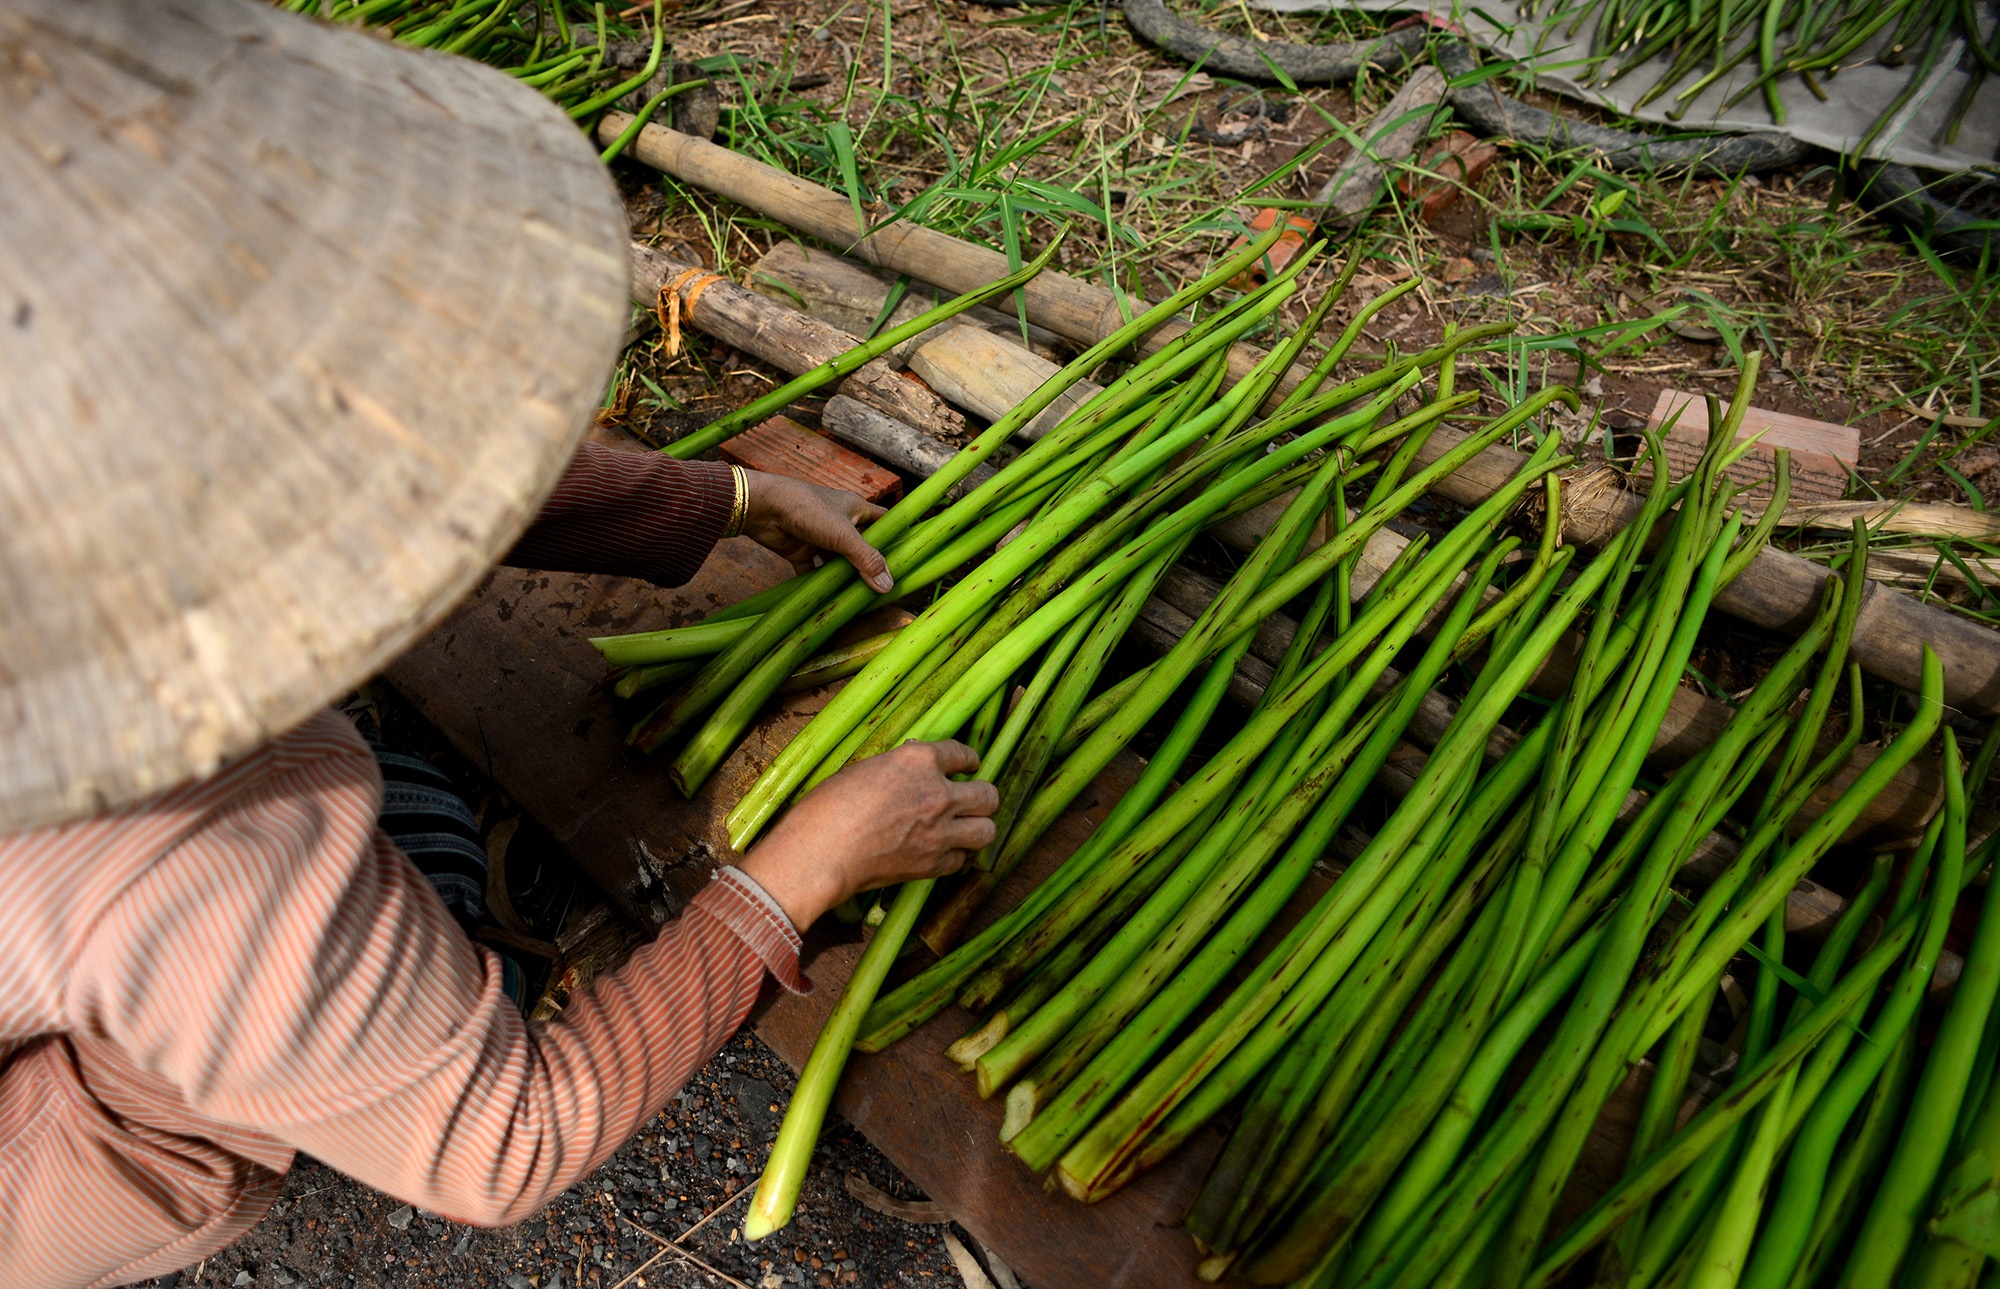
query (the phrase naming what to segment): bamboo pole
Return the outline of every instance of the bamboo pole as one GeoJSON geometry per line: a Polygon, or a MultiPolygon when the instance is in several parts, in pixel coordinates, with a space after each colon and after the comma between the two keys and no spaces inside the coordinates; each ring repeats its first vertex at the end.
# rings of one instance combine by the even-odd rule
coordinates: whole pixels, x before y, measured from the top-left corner
{"type": "MultiPolygon", "coordinates": [[[[663,171],[780,220],[863,260],[961,293],[987,283],[1007,272],[1006,256],[902,220],[868,231],[858,226],[850,199],[719,146],[658,126],[646,126],[629,154],[663,171]]],[[[1914,690],[1918,686],[1923,646],[1930,645],[1943,664],[1948,704],[1987,716],[2000,712],[2000,633],[1875,583],[1869,588],[1851,653],[1867,672],[1914,690]]],[[[1826,569],[1786,552],[1768,549],[1716,600],[1718,607],[1751,624],[1793,635],[1809,617],[1825,577],[1826,569]]],[[[1030,320],[1080,344],[1096,343],[1125,321],[1126,311],[1110,291],[1051,269],[1023,288],[1030,320]]],[[[1503,447],[1491,447],[1447,480],[1437,490],[1448,499],[1473,505],[1521,467],[1523,455],[1503,447]]],[[[1565,520],[1574,539],[1598,546],[1637,514],[1637,499],[1607,496],[1592,515],[1565,520]]],[[[1264,354],[1250,345],[1237,345],[1230,354],[1231,377],[1240,378],[1264,354]]],[[[1428,442],[1422,461],[1433,461],[1464,438],[1441,428],[1428,442]]],[[[613,139],[631,120],[623,113],[607,113],[599,134],[613,139]]],[[[1169,323],[1149,343],[1160,344],[1184,327],[1169,323]]],[[[1278,389],[1284,393],[1304,374],[1296,367],[1278,389]]],[[[1128,300],[1131,310],[1145,307],[1142,301],[1128,300]]]]}
{"type": "MultiPolygon", "coordinates": [[[[854,338],[840,329],[743,288],[704,269],[635,243],[629,246],[633,300],[650,310],[661,307],[664,291],[678,296],[679,321],[797,376],[855,347],[854,338]]],[[[839,385],[839,392],[913,427],[943,438],[964,432],[963,418],[922,384],[906,378],[878,359],[854,371],[839,385]]]]}

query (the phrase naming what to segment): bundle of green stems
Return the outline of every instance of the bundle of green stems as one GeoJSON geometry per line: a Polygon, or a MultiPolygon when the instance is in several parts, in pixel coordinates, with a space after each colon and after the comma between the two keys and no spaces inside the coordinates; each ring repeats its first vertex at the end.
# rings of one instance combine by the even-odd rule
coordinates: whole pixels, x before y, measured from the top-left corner
{"type": "Polygon", "coordinates": [[[1727,107],[1761,93],[1775,124],[1786,124],[1786,112],[1777,88],[1794,77],[1823,101],[1831,95],[1827,83],[1844,67],[1865,61],[1890,66],[1910,64],[1909,88],[1883,111],[1882,122],[1896,117],[1944,59],[1955,59],[1972,74],[1947,131],[1950,142],[1987,73],[2000,71],[2000,29],[1981,22],[1981,5],[1963,0],[1889,0],[1885,3],[1861,3],[1856,0],[1757,0],[1753,3],[1699,0],[1586,0],[1554,9],[1547,18],[1572,37],[1594,16],[1591,56],[1608,84],[1663,56],[1669,63],[1638,101],[1640,106],[1673,93],[1672,119],[1679,119],[1693,99],[1718,82],[1737,75],[1727,107]]]}
{"type": "MultiPolygon", "coordinates": [[[[1612,828],[1678,678],[1704,607],[1756,549],[1726,515],[1718,468],[1727,460],[1713,447],[1664,520],[1668,489],[1658,484],[1624,551],[1608,548],[1567,592],[1583,594],[1588,573],[1613,559],[1567,693],[1487,772],[1451,820],[1397,861],[1426,870],[1385,927],[1328,991],[1301,999],[1298,1033],[1256,1071],[1241,1119],[1188,1219],[1207,1256],[1203,1273],[1300,1286],[1560,1285],[1587,1254],[1596,1282],[1634,1286],[1973,1285],[1993,1242],[1980,1220],[1995,1185],[1990,1105],[2000,921],[1984,915],[1936,1042],[1926,1059],[1915,1054],[1911,1027],[1931,982],[1951,913],[1980,863],[1965,861],[1968,788],[1948,738],[1945,799],[1871,945],[1864,937],[1890,883],[1886,857],[1814,957],[1805,977],[1785,969],[1784,898],[1939,728],[1942,676],[1933,657],[1915,714],[1873,764],[1808,825],[1801,814],[1857,745],[1863,729],[1859,670],[1846,660],[1865,585],[1865,529],[1816,618],[1737,708],[1718,738],[1617,831],[1612,828]],[[1587,1213],[1557,1230],[1550,1221],[1620,1085],[1646,1062],[1653,1068],[1624,1175],[1587,1213]],[[1699,1095],[1695,1056],[1723,975],[1754,957],[1757,982],[1728,1088],[1683,1124],[1699,1095]],[[1698,841],[1730,815],[1742,821],[1736,862],[1688,901],[1672,889],[1698,841]],[[1829,749],[1819,739],[1844,675],[1849,726],[1829,749]],[[1643,579],[1626,563],[1663,523],[1643,579]]],[[[1063,1185],[1101,1176],[1105,1153],[1063,1185]]]]}
{"type": "MultiPolygon", "coordinates": [[[[646,85],[657,74],[665,49],[662,0],[651,4],[651,33],[644,37],[649,56],[636,73],[609,64],[605,57],[620,35],[601,0],[555,0],[463,0],[274,0],[278,7],[330,21],[376,29],[401,44],[467,56],[492,65],[539,89],[589,131],[604,111],[646,85]]],[[[692,79],[657,91],[638,109],[634,123],[602,153],[606,162],[621,153],[666,100],[698,83],[692,79]]]]}
{"type": "MultiPolygon", "coordinates": [[[[1288,395],[1273,393],[1352,278],[1352,268],[1245,380],[1225,381],[1228,349],[1296,293],[1310,253],[1258,290],[1217,307],[1209,297],[1263,253],[1267,237],[1080,357],[870,527],[899,584],[884,597],[833,563],[692,627],[598,642],[634,693],[671,680],[680,686],[635,728],[635,742],[675,749],[674,774],[693,792],[785,686],[851,677],[730,813],[731,840],[744,847],[795,797],[848,762],[913,738],[966,737],[1003,793],[996,839],[938,899],[928,881],[898,889],[808,1062],[744,1228],[753,1239],[784,1225],[848,1052],[889,1046],[957,1002],[980,1018],[949,1050],[987,1097],[1004,1097],[1003,1142],[1028,1166],[1085,1203],[1110,1195],[1230,1110],[1236,1125],[1188,1219],[1208,1276],[1299,1286],[1558,1285],[1588,1257],[1607,1283],[1639,1285],[1975,1284],[2000,1145],[1991,1003],[2000,983],[2000,918],[1985,917],[1936,1044],[1926,1057],[1913,1038],[1951,911],[1985,857],[1966,857],[1967,805],[1996,749],[1977,758],[1969,787],[1946,740],[1947,803],[1894,887],[1885,857],[1800,976],[1786,966],[1785,899],[1940,728],[1942,677],[1929,655],[1914,711],[1841,793],[1826,791],[1865,733],[1859,670],[1847,657],[1865,590],[1866,530],[1810,619],[1703,751],[1661,783],[1645,767],[1715,597],[1756,558],[1783,503],[1746,529],[1725,472],[1741,452],[1734,412],[1686,480],[1651,469],[1639,518],[1590,560],[1559,543],[1561,438],[1535,429],[1557,388],[1482,422],[1455,387],[1456,355],[1491,330],[1449,331],[1436,347],[1335,374],[1382,299],[1367,304],[1288,395]],[[1282,495],[1282,513],[1182,636],[1153,662],[1114,681],[1116,651],[1165,573],[1205,529],[1282,495]],[[1148,730],[1158,746],[1103,823],[1018,903],[966,936],[970,916],[1114,758],[1148,730]],[[1507,484],[1447,527],[1434,522],[1364,586],[1359,553],[1433,486],[1488,446],[1526,434],[1538,444],[1507,484]],[[1174,314],[1202,300],[1212,308],[955,503],[945,497],[1055,398],[1174,314]],[[1579,1218],[1562,1206],[1601,1114],[1642,1065],[1653,1071],[1622,1178],[1579,1218]],[[1751,970],[1755,987],[1726,1088],[1696,1068],[1724,978],[1751,970]],[[1284,610],[1297,624],[1255,707],[1225,720],[1221,701],[1258,627],[1284,610]],[[1395,762],[1400,796],[1323,894],[1304,897],[1335,835],[1354,825],[1395,762]],[[837,649],[828,644],[862,613],[915,591],[929,600],[906,626],[837,649]],[[1448,692],[1449,722],[1423,753],[1405,743],[1420,706],[1448,692]],[[1506,522],[1530,494],[1546,499],[1540,540],[1524,550],[1506,522]],[[1733,860],[1694,892],[1678,879],[1729,833],[1733,860]],[[884,988],[920,926],[936,957],[884,988]],[[1426,463],[1424,447],[1447,417],[1469,432],[1426,463]],[[1552,704],[1523,699],[1556,668],[1568,671],[1552,704]]],[[[1754,358],[1730,406],[1748,406],[1754,358]]]]}

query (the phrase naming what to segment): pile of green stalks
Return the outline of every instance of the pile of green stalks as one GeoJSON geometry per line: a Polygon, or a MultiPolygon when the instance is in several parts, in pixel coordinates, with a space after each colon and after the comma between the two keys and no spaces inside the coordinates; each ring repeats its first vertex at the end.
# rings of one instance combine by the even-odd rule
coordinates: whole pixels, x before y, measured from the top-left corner
{"type": "MultiPolygon", "coordinates": [[[[1761,94],[1776,125],[1787,123],[1778,85],[1795,77],[1822,101],[1829,97],[1832,81],[1842,67],[1865,61],[1887,66],[1911,65],[1907,90],[1888,106],[1855,153],[1861,153],[1884,123],[1897,117],[1945,61],[1956,61],[1972,74],[1947,128],[1946,143],[1955,142],[1964,117],[1988,72],[2000,72],[2000,27],[1982,31],[1982,6],[1972,0],[1896,0],[1862,3],[1851,0],[1765,0],[1735,5],[1728,0],[1583,0],[1581,4],[1560,5],[1548,16],[1573,38],[1587,19],[1597,18],[1590,54],[1608,84],[1661,57],[1671,61],[1637,102],[1642,105],[1674,93],[1674,120],[1699,94],[1734,74],[1737,78],[1727,108],[1754,94],[1761,94]]],[[[1526,6],[1523,14],[1532,17],[1537,6],[1526,6]]]]}
{"type": "Polygon", "coordinates": [[[1937,1188],[1938,1153],[1952,1137],[1977,1062],[1996,983],[1970,963],[1952,1006],[1969,1036],[1955,1058],[1933,1050],[1939,1096],[1907,1098],[1908,1065],[1890,1062],[1926,989],[1964,879],[1966,812],[1954,745],[1946,744],[1949,797],[1872,945],[1861,938],[1889,883],[1886,859],[1801,978],[1785,966],[1784,900],[1894,773],[1929,742],[1942,717],[1940,668],[1930,656],[1916,713],[1861,776],[1807,824],[1802,813],[1862,737],[1860,678],[1846,656],[1865,586],[1865,532],[1814,619],[1746,696],[1713,743],[1665,784],[1642,792],[1641,767],[1713,598],[1753,557],[1763,534],[1743,534],[1720,481],[1734,432],[1718,434],[1693,477],[1676,486],[1655,477],[1643,516],[1544,607],[1529,605],[1501,636],[1409,795],[1301,927],[1342,901],[1371,901],[1375,916],[1350,918],[1283,994],[1276,974],[1302,934],[1296,930],[1165,1060],[1152,1063],[1108,1116],[1069,1134],[1053,1162],[1063,1187],[1086,1200],[1106,1193],[1245,1093],[1242,1117],[1188,1219],[1209,1277],[1306,1286],[1555,1285],[1590,1253],[1602,1283],[1630,1285],[1813,1285],[1829,1269],[1847,1285],[1888,1285],[1937,1188]],[[1651,1070],[1624,1179],[1566,1231],[1553,1222],[1608,1106],[1642,1067],[1651,1070]],[[1542,666],[1572,626],[1580,630],[1567,692],[1487,766],[1480,764],[1494,711],[1480,688],[1542,666]],[[1683,1125],[1709,1009],[1748,954],[1756,986],[1727,1090],[1683,1125]],[[1695,899],[1673,881],[1714,828],[1741,821],[1735,860],[1695,899]],[[1847,733],[1824,751],[1820,733],[1841,690],[1850,692],[1847,733]],[[1394,858],[1395,887],[1349,893],[1351,882],[1394,858]],[[1911,1168],[1875,1175],[1882,1144],[1900,1139],[1911,1168]],[[1872,1097],[1873,1119],[1852,1126],[1852,1111],[1872,1097]]]}
{"type": "MultiPolygon", "coordinates": [[[[603,0],[455,0],[276,0],[277,7],[336,23],[368,27],[401,44],[462,55],[491,65],[539,89],[589,132],[605,111],[649,84],[659,70],[666,46],[661,0],[652,2],[648,58],[637,72],[619,69],[606,59],[626,32],[609,17],[603,0]]],[[[692,79],[657,90],[643,101],[632,125],[601,154],[606,162],[620,155],[665,101],[701,82],[692,79]]]]}
{"type": "MultiPolygon", "coordinates": [[[[1563,446],[1536,418],[1571,392],[1552,388],[1487,421],[1455,386],[1457,356],[1498,329],[1450,330],[1435,348],[1344,367],[1357,336],[1393,293],[1366,304],[1303,378],[1305,345],[1347,289],[1353,266],[1244,380],[1225,381],[1227,353],[1296,293],[1309,252],[1257,291],[1226,302],[1214,293],[1262,255],[1268,236],[1081,356],[868,529],[898,581],[885,596],[835,562],[691,627],[599,641],[627,693],[676,686],[633,730],[636,744],[673,750],[677,782],[695,792],[782,688],[851,674],[729,815],[732,842],[745,847],[798,795],[847,763],[913,738],[970,741],[1002,798],[996,839],[943,891],[924,880],[897,889],[806,1067],[743,1230],[754,1239],[785,1225],[849,1051],[880,1051],[957,1002],[980,1018],[949,1052],[1004,1109],[1005,1147],[1080,1201],[1102,1200],[1230,1111],[1235,1127],[1188,1219],[1208,1277],[1305,1286],[1558,1285],[1590,1257],[1612,1284],[1810,1285],[1869,1255],[1861,1286],[1979,1267],[2000,1150],[1990,1009],[2000,978],[2000,917],[1984,918],[1937,1044],[1919,1061],[1914,1027],[1953,907],[1984,858],[1967,859],[1967,809],[1995,746],[1965,776],[1947,739],[1948,802],[1894,889],[1887,857],[1801,972],[1786,964],[1785,899],[1940,728],[1942,676],[1930,654],[1912,713],[1842,792],[1827,789],[1865,735],[1860,671],[1847,655],[1865,590],[1865,529],[1817,609],[1705,750],[1661,783],[1645,767],[1715,597],[1756,558],[1783,508],[1782,495],[1753,529],[1733,507],[1734,416],[1685,480],[1649,468],[1640,517],[1591,560],[1559,543],[1563,446]],[[1282,496],[1282,512],[1180,639],[1148,666],[1118,676],[1117,653],[1158,582],[1203,531],[1282,496]],[[1102,824],[1019,903],[966,935],[973,914],[1105,767],[1143,735],[1152,755],[1102,824]],[[1419,497],[1490,444],[1539,443],[1508,483],[1452,524],[1431,524],[1382,560],[1419,497]],[[1622,1179],[1580,1218],[1578,1173],[1602,1114],[1641,1071],[1652,1071],[1622,1179]],[[1004,464],[1008,440],[1070,386],[1198,302],[1209,311],[1004,464]],[[1222,700],[1258,629],[1282,617],[1295,628],[1254,708],[1223,716],[1222,700]],[[1755,977],[1728,1084],[1697,1068],[1715,1003],[1755,977]],[[929,601],[904,627],[836,650],[828,642],[864,612],[916,593],[929,601]],[[1337,835],[1374,827],[1330,885],[1312,874],[1337,835]],[[1539,539],[1508,536],[1508,521],[1530,498],[1544,505],[1539,539]],[[1420,709],[1449,713],[1424,754],[1407,744],[1420,709]],[[1720,851],[1734,858],[1690,891],[1682,867],[1720,851]],[[1447,419],[1466,434],[1426,463],[1426,442],[1447,419]],[[979,465],[998,465],[986,482],[945,504],[979,465]]],[[[1754,355],[1730,406],[1750,405],[1754,355]]]]}

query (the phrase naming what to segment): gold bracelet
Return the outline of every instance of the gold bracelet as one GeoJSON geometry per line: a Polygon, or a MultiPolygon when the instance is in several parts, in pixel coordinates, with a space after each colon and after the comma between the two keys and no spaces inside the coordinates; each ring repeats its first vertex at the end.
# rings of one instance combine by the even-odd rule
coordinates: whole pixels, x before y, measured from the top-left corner
{"type": "Polygon", "coordinates": [[[728,467],[732,473],[733,499],[731,513],[722,534],[726,538],[741,535],[747,516],[749,488],[747,473],[742,467],[732,464],[728,467]]]}

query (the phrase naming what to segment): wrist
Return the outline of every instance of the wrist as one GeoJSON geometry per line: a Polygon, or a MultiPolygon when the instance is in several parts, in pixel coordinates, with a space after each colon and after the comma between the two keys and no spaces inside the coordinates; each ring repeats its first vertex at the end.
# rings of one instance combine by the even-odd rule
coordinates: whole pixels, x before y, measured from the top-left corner
{"type": "Polygon", "coordinates": [[[768,842],[741,859],[737,866],[777,902],[798,933],[802,934],[845,897],[820,866],[803,857],[774,851],[768,842]]]}
{"type": "Polygon", "coordinates": [[[750,509],[750,489],[749,472],[740,466],[731,463],[728,467],[730,472],[733,495],[731,511],[722,533],[723,538],[735,537],[741,534],[749,517],[750,509]]]}

